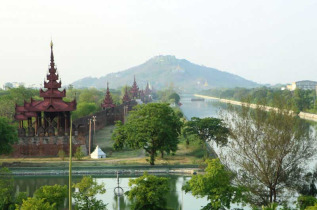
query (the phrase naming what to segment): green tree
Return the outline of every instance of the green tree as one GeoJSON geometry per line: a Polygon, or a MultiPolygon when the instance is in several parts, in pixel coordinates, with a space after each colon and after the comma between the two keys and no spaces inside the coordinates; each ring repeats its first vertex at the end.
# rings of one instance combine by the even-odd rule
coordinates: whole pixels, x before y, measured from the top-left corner
{"type": "Polygon", "coordinates": [[[16,126],[12,125],[8,119],[3,117],[0,117],[0,155],[4,154],[8,154],[13,151],[12,145],[17,142],[18,139],[17,128],[16,126]]]}
{"type": "Polygon", "coordinates": [[[193,117],[190,121],[186,122],[184,132],[188,135],[193,134],[199,137],[199,138],[203,144],[203,145],[207,142],[211,140],[213,140],[219,145],[223,146],[227,144],[229,132],[228,128],[226,128],[222,120],[221,119],[209,117],[200,119],[202,118],[193,117]]]}
{"type": "MultiPolygon", "coordinates": [[[[156,154],[160,151],[161,153],[166,152],[166,153],[173,152],[177,150],[178,137],[182,124],[179,117],[175,113],[171,107],[167,104],[163,103],[151,103],[149,104],[136,106],[133,111],[131,111],[126,124],[115,129],[120,129],[120,132],[123,133],[122,129],[125,129],[126,139],[124,144],[117,144],[118,146],[127,145],[127,146],[135,149],[142,148],[149,154],[150,158],[150,164],[154,165],[156,154]]],[[[119,142],[118,138],[123,137],[119,135],[114,136],[116,142],[119,142]]]]}
{"type": "Polygon", "coordinates": [[[194,175],[183,187],[186,193],[190,191],[195,197],[203,197],[207,196],[207,199],[210,201],[205,207],[201,208],[205,210],[209,209],[214,210],[226,208],[230,209],[230,205],[233,203],[242,202],[244,197],[243,195],[244,187],[232,186],[231,181],[234,176],[234,174],[225,168],[218,159],[214,159],[210,160],[205,160],[208,165],[205,170],[205,174],[201,175],[194,175]]]}
{"type": "Polygon", "coordinates": [[[313,143],[314,139],[309,128],[309,124],[294,116],[290,109],[292,103],[283,98],[275,98],[273,102],[275,108],[267,112],[266,107],[259,105],[253,110],[249,106],[237,107],[229,107],[229,109],[223,117],[230,131],[230,140],[227,145],[226,149],[225,158],[229,167],[233,170],[234,168],[238,170],[236,181],[249,188],[251,193],[250,202],[259,205],[268,205],[279,201],[283,202],[283,197],[278,197],[285,189],[294,188],[300,176],[302,169],[302,163],[313,156],[315,147],[313,143]]]}
{"type": "Polygon", "coordinates": [[[56,204],[56,209],[62,206],[64,202],[67,197],[68,193],[68,187],[65,185],[63,186],[55,184],[56,185],[50,186],[46,185],[41,187],[34,192],[34,197],[40,199],[45,199],[45,202],[47,202],[51,204],[51,205],[56,204]]]}
{"type": "Polygon", "coordinates": [[[41,199],[33,197],[29,197],[25,200],[22,201],[24,202],[20,205],[22,206],[16,205],[16,210],[56,210],[56,204],[51,204],[48,202],[46,202],[44,198],[41,199]]]}
{"type": "Polygon", "coordinates": [[[63,162],[65,158],[65,154],[64,150],[59,150],[58,155],[61,159],[63,162]]]}
{"type": "Polygon", "coordinates": [[[176,93],[175,92],[169,95],[169,99],[172,100],[177,104],[180,102],[180,96],[176,93]]]}
{"type": "Polygon", "coordinates": [[[116,150],[120,150],[120,149],[124,148],[126,139],[127,139],[127,129],[124,127],[122,122],[120,121],[116,121],[115,125],[115,129],[112,134],[112,140],[114,140],[113,148],[116,150]]]}
{"type": "Polygon", "coordinates": [[[84,158],[84,152],[83,154],[82,149],[80,146],[76,148],[76,151],[74,155],[77,160],[82,160],[83,156],[84,158]]]}
{"type": "Polygon", "coordinates": [[[0,209],[8,209],[9,207],[12,203],[12,199],[14,192],[13,179],[11,171],[10,172],[8,168],[1,168],[0,171],[0,209]]]}
{"type": "Polygon", "coordinates": [[[82,102],[78,104],[77,108],[78,109],[71,114],[73,114],[73,118],[76,119],[77,119],[84,116],[90,115],[96,112],[97,110],[98,112],[98,108],[96,104],[97,103],[92,103],[82,102]]]}
{"type": "Polygon", "coordinates": [[[129,185],[131,188],[131,190],[125,193],[132,202],[132,210],[161,210],[166,209],[166,195],[169,191],[169,187],[168,178],[158,177],[153,175],[149,175],[146,171],[141,177],[134,179],[129,179],[129,185]]]}
{"type": "Polygon", "coordinates": [[[297,203],[300,210],[304,210],[308,207],[311,206],[315,206],[313,205],[317,204],[317,199],[315,197],[311,196],[299,196],[297,200],[297,203]]]}
{"type": "Polygon", "coordinates": [[[102,200],[97,200],[96,197],[97,194],[102,194],[106,193],[106,188],[105,190],[104,184],[98,184],[96,180],[95,180],[90,176],[84,176],[80,182],[75,184],[74,183],[72,187],[76,189],[73,195],[74,200],[76,208],[80,210],[98,210],[107,209],[105,204],[104,204],[102,200]]]}
{"type": "Polygon", "coordinates": [[[6,210],[9,209],[9,210],[14,209],[16,205],[21,205],[23,200],[27,198],[27,196],[25,192],[20,192],[16,194],[14,194],[13,176],[11,172],[8,168],[1,168],[0,171],[0,209],[6,210]]]}

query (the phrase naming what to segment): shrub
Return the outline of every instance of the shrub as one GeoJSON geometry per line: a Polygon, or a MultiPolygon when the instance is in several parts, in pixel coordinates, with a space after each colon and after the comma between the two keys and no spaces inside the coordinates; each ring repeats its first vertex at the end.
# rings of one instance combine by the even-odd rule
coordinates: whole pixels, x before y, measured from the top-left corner
{"type": "Polygon", "coordinates": [[[74,155],[77,160],[81,160],[84,156],[84,152],[83,154],[81,147],[77,147],[76,151],[74,155]]]}

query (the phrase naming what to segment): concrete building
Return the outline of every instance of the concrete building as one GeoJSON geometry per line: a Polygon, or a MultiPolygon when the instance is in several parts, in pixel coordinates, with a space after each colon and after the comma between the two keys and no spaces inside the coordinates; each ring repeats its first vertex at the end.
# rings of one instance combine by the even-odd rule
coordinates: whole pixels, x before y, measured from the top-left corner
{"type": "Polygon", "coordinates": [[[317,82],[316,81],[302,80],[304,81],[300,81],[294,82],[286,87],[288,90],[293,91],[297,88],[299,89],[308,90],[317,90],[316,88],[317,84],[317,82]]]}

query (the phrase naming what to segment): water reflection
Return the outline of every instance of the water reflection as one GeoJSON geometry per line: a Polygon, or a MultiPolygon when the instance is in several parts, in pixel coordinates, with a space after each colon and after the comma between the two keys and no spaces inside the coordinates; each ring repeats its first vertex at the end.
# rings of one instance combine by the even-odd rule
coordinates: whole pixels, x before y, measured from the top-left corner
{"type": "MultiPolygon", "coordinates": [[[[181,189],[184,183],[190,179],[190,176],[166,176],[170,178],[169,184],[171,191],[166,195],[167,201],[167,209],[179,209],[182,205],[184,210],[190,210],[201,209],[201,206],[205,206],[207,202],[206,198],[200,198],[198,199],[194,197],[189,193],[185,194],[181,189]]],[[[16,192],[28,192],[28,196],[32,196],[35,190],[39,188],[44,185],[55,185],[53,184],[68,185],[68,176],[38,176],[30,177],[32,176],[24,177],[19,176],[14,178],[14,183],[16,192]]],[[[103,177],[97,176],[96,179],[98,184],[104,183],[107,191],[104,195],[97,195],[97,199],[103,200],[107,205],[108,209],[118,209],[118,200],[114,193],[114,189],[117,185],[117,181],[116,177],[103,177]]],[[[120,199],[120,209],[130,209],[131,204],[127,198],[127,196],[122,196],[120,199]]],[[[130,178],[135,178],[133,177],[120,177],[120,185],[126,193],[129,189],[128,183],[130,178]]],[[[82,176],[73,176],[73,182],[79,182],[82,176]]],[[[68,205],[66,200],[65,201],[65,210],[68,205]]]]}

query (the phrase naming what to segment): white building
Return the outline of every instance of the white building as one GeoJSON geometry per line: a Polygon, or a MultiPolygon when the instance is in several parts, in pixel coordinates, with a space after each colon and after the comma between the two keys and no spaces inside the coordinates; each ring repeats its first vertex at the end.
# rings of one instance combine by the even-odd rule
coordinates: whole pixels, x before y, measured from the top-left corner
{"type": "Polygon", "coordinates": [[[92,152],[90,156],[91,156],[92,159],[95,159],[106,158],[106,153],[105,153],[100,149],[98,145],[97,145],[96,149],[92,152]]]}
{"type": "Polygon", "coordinates": [[[286,87],[288,90],[293,91],[297,88],[299,89],[308,90],[316,90],[317,83],[316,81],[302,80],[304,81],[300,81],[294,82],[286,87]]]}

